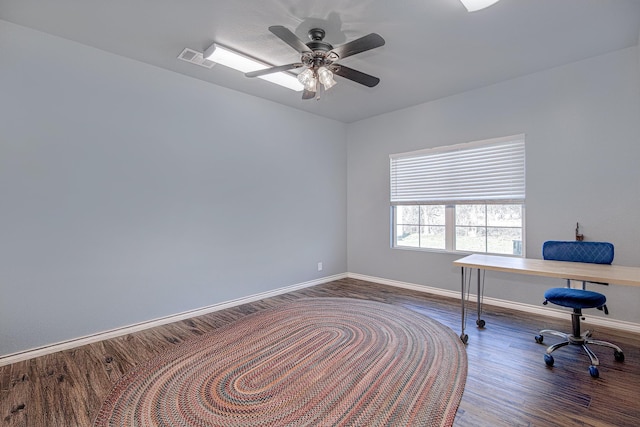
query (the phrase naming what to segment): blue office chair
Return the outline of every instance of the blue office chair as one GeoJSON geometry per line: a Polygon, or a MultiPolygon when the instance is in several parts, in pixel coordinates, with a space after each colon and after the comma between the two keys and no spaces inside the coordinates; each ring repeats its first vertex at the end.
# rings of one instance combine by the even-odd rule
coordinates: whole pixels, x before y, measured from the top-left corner
{"type": "MultiPolygon", "coordinates": [[[[590,375],[596,379],[599,375],[598,367],[599,359],[587,345],[590,344],[608,347],[614,349],[614,357],[616,361],[622,362],[625,357],[620,347],[608,342],[596,340],[592,340],[590,331],[581,332],[580,321],[582,317],[582,309],[595,308],[602,310],[608,315],[605,295],[597,292],[586,290],[586,282],[582,281],[582,289],[570,288],[570,280],[567,280],[567,288],[550,288],[544,294],[545,300],[543,304],[550,302],[560,306],[572,308],[572,330],[570,334],[548,329],[542,330],[535,337],[536,342],[543,343],[544,333],[562,337],[564,341],[548,347],[544,356],[544,360],[547,366],[553,366],[554,359],[551,353],[556,350],[569,344],[581,346],[590,358],[591,364],[589,371],[590,375]]],[[[604,242],[563,241],[548,241],[543,244],[543,259],[550,260],[604,264],[611,264],[614,256],[614,248],[612,244],[604,242]]],[[[595,282],[590,283],[606,284],[595,282]]]]}

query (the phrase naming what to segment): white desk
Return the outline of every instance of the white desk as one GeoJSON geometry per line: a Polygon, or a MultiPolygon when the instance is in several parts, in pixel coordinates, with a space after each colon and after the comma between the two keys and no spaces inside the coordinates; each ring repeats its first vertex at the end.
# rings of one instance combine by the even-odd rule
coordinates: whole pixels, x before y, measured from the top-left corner
{"type": "Polygon", "coordinates": [[[478,291],[477,298],[478,318],[476,323],[479,327],[483,327],[485,323],[481,318],[482,304],[482,293],[480,275],[480,270],[487,270],[565,279],[607,283],[631,286],[640,286],[640,268],[615,265],[596,264],[545,260],[478,254],[473,254],[452,262],[456,266],[461,267],[462,280],[461,293],[462,323],[461,340],[466,343],[469,337],[465,334],[466,307],[465,287],[465,269],[469,269],[469,280],[473,269],[477,269],[477,283],[478,291]]]}

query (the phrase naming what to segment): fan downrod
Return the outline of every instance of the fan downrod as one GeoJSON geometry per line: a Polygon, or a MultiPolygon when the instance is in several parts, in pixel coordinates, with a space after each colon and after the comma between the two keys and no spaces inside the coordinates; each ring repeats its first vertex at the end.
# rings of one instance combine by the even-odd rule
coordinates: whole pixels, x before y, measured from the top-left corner
{"type": "Polygon", "coordinates": [[[308,31],[308,36],[311,41],[322,41],[324,38],[326,34],[324,30],[319,28],[315,28],[308,31]]]}

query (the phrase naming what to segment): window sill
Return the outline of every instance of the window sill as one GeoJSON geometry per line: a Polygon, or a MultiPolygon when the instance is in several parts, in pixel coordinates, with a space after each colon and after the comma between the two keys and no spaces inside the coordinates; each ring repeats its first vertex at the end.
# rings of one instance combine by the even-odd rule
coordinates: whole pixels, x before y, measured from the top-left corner
{"type": "Polygon", "coordinates": [[[483,252],[463,251],[459,251],[455,250],[453,251],[442,249],[424,248],[405,246],[393,246],[390,248],[394,250],[413,251],[446,254],[465,256],[473,254],[477,254],[490,255],[510,257],[517,258],[526,258],[525,254],[521,255],[507,254],[497,253],[483,252]]]}

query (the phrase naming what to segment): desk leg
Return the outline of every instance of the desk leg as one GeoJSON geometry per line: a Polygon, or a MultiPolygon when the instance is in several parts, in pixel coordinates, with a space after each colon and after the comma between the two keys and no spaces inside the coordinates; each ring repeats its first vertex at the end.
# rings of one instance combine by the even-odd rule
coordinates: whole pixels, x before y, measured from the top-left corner
{"type": "MultiPolygon", "coordinates": [[[[468,287],[465,272],[465,267],[461,267],[461,330],[460,339],[466,344],[468,341],[468,336],[465,332],[466,320],[467,315],[466,310],[467,288],[471,288],[471,276],[473,272],[472,268],[468,268],[469,280],[468,287]]],[[[476,278],[477,286],[477,316],[476,325],[480,328],[484,328],[486,323],[481,317],[482,313],[483,287],[484,284],[481,278],[481,269],[477,269],[477,274],[476,278]]]]}
{"type": "Polygon", "coordinates": [[[466,316],[465,291],[465,267],[461,267],[461,323],[462,321],[461,328],[461,333],[460,338],[462,342],[466,344],[468,340],[468,336],[465,332],[465,325],[466,321],[465,316],[466,316]]]}
{"type": "Polygon", "coordinates": [[[477,316],[476,325],[480,328],[484,328],[486,322],[481,318],[482,310],[482,300],[481,277],[481,273],[479,267],[477,270],[477,316]]]}

